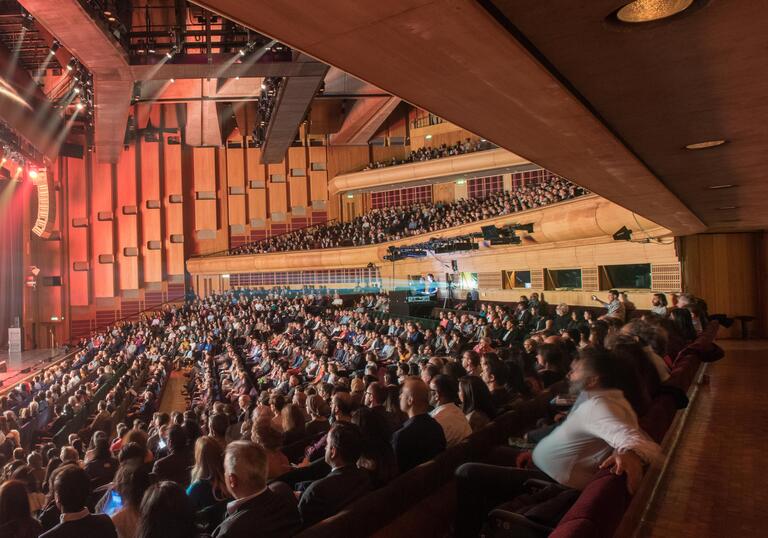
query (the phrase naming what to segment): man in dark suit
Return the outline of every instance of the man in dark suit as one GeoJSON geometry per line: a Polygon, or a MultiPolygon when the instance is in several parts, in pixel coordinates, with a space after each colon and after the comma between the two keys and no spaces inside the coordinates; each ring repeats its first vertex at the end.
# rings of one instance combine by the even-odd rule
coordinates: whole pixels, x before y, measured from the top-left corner
{"type": "Polygon", "coordinates": [[[327,434],[325,460],[332,469],[327,476],[312,483],[302,494],[298,507],[305,527],[309,526],[335,514],[345,506],[371,490],[371,481],[367,470],[358,468],[356,463],[362,453],[363,439],[359,429],[355,424],[339,422],[335,424],[327,434]]]}
{"type": "Polygon", "coordinates": [[[400,408],[410,417],[400,429],[393,434],[392,444],[398,464],[401,473],[432,459],[446,449],[446,441],[443,430],[439,423],[428,414],[429,404],[429,390],[424,381],[418,378],[408,378],[405,382],[400,397],[400,408]]]}
{"type": "Polygon", "coordinates": [[[155,462],[153,469],[153,473],[156,477],[158,481],[163,480],[169,480],[180,484],[185,487],[189,485],[190,479],[190,469],[194,462],[191,452],[187,446],[187,437],[183,428],[177,424],[168,429],[168,444],[169,454],[155,462]]]}
{"type": "Polygon", "coordinates": [[[231,538],[248,537],[256,535],[263,537],[287,537],[296,534],[302,525],[295,501],[290,492],[283,494],[266,487],[266,480],[268,467],[266,451],[250,441],[235,441],[227,446],[224,463],[224,470],[227,487],[236,500],[227,504],[227,516],[213,533],[213,538],[231,538]]]}
{"type": "Polygon", "coordinates": [[[91,493],[91,483],[85,471],[76,465],[72,464],[65,466],[58,471],[53,485],[55,502],[61,512],[60,523],[40,536],[47,538],[80,538],[88,536],[97,536],[101,538],[117,538],[116,530],[110,518],[102,514],[94,515],[89,512],[86,503],[91,493]]]}

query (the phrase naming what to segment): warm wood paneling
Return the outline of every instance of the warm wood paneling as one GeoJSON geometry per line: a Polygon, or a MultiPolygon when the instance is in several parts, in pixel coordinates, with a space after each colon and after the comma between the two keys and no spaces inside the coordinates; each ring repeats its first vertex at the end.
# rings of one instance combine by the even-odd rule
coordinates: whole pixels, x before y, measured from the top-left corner
{"type": "MultiPolygon", "coordinates": [[[[199,193],[216,193],[216,170],[215,148],[192,148],[193,158],[194,187],[196,198],[202,194],[199,193]]],[[[194,199],[195,213],[195,231],[201,230],[214,231],[217,229],[217,204],[215,199],[194,199]]]]}
{"type": "MultiPolygon", "coordinates": [[[[163,271],[162,264],[162,250],[150,250],[147,246],[150,241],[161,241],[161,209],[154,206],[161,199],[160,163],[159,159],[160,149],[159,142],[148,142],[140,141],[141,181],[140,187],[141,197],[139,210],[141,225],[141,245],[143,272],[142,277],[144,282],[162,282],[163,271]],[[153,207],[148,207],[149,202],[153,207]]],[[[152,115],[152,122],[159,125],[159,113],[152,115]]]]}
{"type": "Polygon", "coordinates": [[[245,225],[246,221],[245,168],[244,170],[245,158],[245,150],[242,148],[227,148],[226,151],[228,198],[228,213],[230,225],[245,225]]]}
{"type": "Polygon", "coordinates": [[[114,165],[108,164],[95,163],[93,167],[93,180],[91,192],[91,217],[90,215],[92,249],[90,258],[93,290],[94,297],[113,297],[115,293],[115,264],[105,264],[99,263],[99,256],[104,255],[114,255],[114,225],[116,221],[113,212],[113,204],[114,200],[112,171],[114,165]],[[99,220],[99,214],[112,214],[112,220],[99,220]]]}
{"type": "MultiPolygon", "coordinates": [[[[763,274],[760,270],[763,232],[756,233],[700,234],[681,238],[681,253],[683,261],[683,285],[686,290],[704,299],[707,303],[710,313],[722,313],[732,316],[740,315],[753,316],[759,318],[757,326],[762,326],[762,321],[765,317],[765,307],[761,305],[763,274]]],[[[722,333],[732,337],[740,334],[740,327],[737,322],[731,329],[722,329],[722,333]]]]}
{"type": "Polygon", "coordinates": [[[116,214],[118,246],[116,259],[119,277],[119,289],[124,290],[139,289],[138,257],[130,256],[125,256],[125,248],[138,248],[137,214],[125,214],[125,207],[136,207],[138,203],[137,196],[135,150],[131,148],[121,152],[117,167],[117,199],[118,205],[116,214]]]}
{"type": "Polygon", "coordinates": [[[80,306],[89,304],[89,273],[85,271],[75,271],[75,266],[82,263],[89,264],[89,240],[87,227],[74,227],[72,222],[78,219],[88,219],[88,195],[87,180],[84,160],[69,159],[66,164],[66,193],[69,210],[67,223],[68,231],[67,245],[69,256],[68,270],[69,274],[69,300],[71,306],[80,306]]]}
{"type": "Polygon", "coordinates": [[[338,175],[359,171],[363,169],[369,162],[369,147],[367,146],[329,146],[327,149],[327,170],[330,178],[332,178],[338,175]]]}
{"type": "MultiPolygon", "coordinates": [[[[184,235],[183,210],[183,203],[170,203],[170,196],[183,196],[181,173],[181,146],[177,144],[170,145],[166,142],[163,148],[164,152],[164,167],[165,191],[163,199],[166,227],[164,240],[166,247],[166,270],[169,275],[184,275],[184,243],[170,243],[171,235],[184,235]]],[[[192,202],[186,199],[186,203],[192,202]]]]}

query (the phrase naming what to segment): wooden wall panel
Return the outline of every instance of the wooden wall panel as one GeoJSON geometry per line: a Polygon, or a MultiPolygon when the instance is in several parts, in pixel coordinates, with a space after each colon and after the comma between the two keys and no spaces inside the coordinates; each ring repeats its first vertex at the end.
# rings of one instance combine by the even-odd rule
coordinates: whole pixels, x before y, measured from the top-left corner
{"type": "Polygon", "coordinates": [[[305,177],[289,177],[290,193],[290,207],[308,207],[307,177],[305,177]]]}
{"type": "Polygon", "coordinates": [[[449,182],[445,183],[441,183],[433,185],[433,200],[436,202],[451,202],[455,201],[456,197],[456,186],[455,182],[449,182]]]}
{"type": "MultiPolygon", "coordinates": [[[[193,155],[194,185],[195,193],[216,193],[216,171],[215,148],[196,148],[192,149],[193,155]]],[[[195,231],[208,230],[213,231],[217,230],[217,204],[215,199],[194,199],[195,213],[195,231]]]]}
{"type": "MultiPolygon", "coordinates": [[[[700,234],[681,238],[681,247],[683,267],[683,283],[684,289],[704,299],[707,303],[710,313],[722,313],[732,316],[754,316],[758,318],[756,327],[762,327],[766,313],[765,305],[761,303],[761,255],[762,233],[700,234]]],[[[721,335],[734,337],[740,335],[740,324],[736,323],[729,329],[721,329],[721,335]]]]}
{"type": "Polygon", "coordinates": [[[369,162],[369,147],[367,146],[329,146],[327,149],[327,170],[330,178],[343,174],[362,170],[369,162]]]}
{"type": "Polygon", "coordinates": [[[259,188],[257,189],[248,189],[249,211],[250,219],[265,220],[268,218],[267,211],[267,192],[266,188],[259,188]]]}
{"type": "MultiPolygon", "coordinates": [[[[164,170],[165,190],[163,199],[166,227],[164,240],[166,256],[166,270],[168,275],[184,275],[184,243],[170,243],[170,235],[184,235],[184,226],[183,203],[170,203],[170,195],[178,196],[183,194],[181,171],[181,146],[176,144],[167,144],[167,139],[163,148],[164,152],[164,170]]],[[[189,199],[184,202],[190,203],[189,199]]]]}
{"type": "Polygon", "coordinates": [[[68,233],[67,244],[69,256],[68,266],[69,278],[69,298],[71,306],[81,306],[89,304],[89,271],[75,271],[75,265],[82,263],[88,264],[90,259],[89,250],[89,233],[87,227],[73,227],[73,221],[81,219],[88,220],[88,193],[85,161],[77,159],[68,159],[66,174],[66,192],[68,207],[68,233]]]}
{"type": "Polygon", "coordinates": [[[328,200],[328,176],[326,172],[322,171],[309,171],[310,179],[310,195],[311,201],[320,200],[328,200]]]}
{"type": "Polygon", "coordinates": [[[90,226],[92,248],[90,260],[93,290],[94,297],[115,297],[115,264],[105,264],[99,263],[99,257],[103,255],[115,255],[114,232],[115,215],[113,213],[114,200],[112,171],[114,167],[110,164],[93,163],[93,180],[91,192],[91,205],[90,226]],[[99,221],[99,214],[112,214],[112,220],[99,221]]]}
{"type": "Polygon", "coordinates": [[[267,186],[269,201],[269,209],[271,214],[276,213],[285,213],[288,211],[287,194],[287,183],[277,183],[267,182],[268,188],[267,186]]]}
{"type": "Polygon", "coordinates": [[[227,184],[230,189],[234,188],[243,190],[243,194],[234,194],[228,191],[228,209],[229,225],[245,225],[247,222],[246,218],[245,171],[245,157],[243,148],[226,148],[227,178],[227,184]]]}
{"type": "Polygon", "coordinates": [[[119,290],[134,290],[139,288],[138,257],[125,257],[124,248],[138,248],[137,215],[128,215],[124,213],[124,207],[138,205],[136,184],[135,161],[135,150],[131,148],[121,152],[117,167],[117,210],[115,215],[117,226],[117,267],[119,278],[119,290]]]}
{"type": "Polygon", "coordinates": [[[307,157],[307,148],[303,147],[290,147],[288,150],[288,158],[289,168],[308,168],[307,157]]]}
{"type": "Polygon", "coordinates": [[[247,166],[247,180],[260,180],[262,181],[266,179],[266,166],[260,162],[261,156],[261,148],[247,148],[246,152],[247,166]]]}
{"type": "MultiPolygon", "coordinates": [[[[163,278],[162,255],[162,250],[150,250],[147,245],[151,241],[162,241],[161,230],[161,209],[157,207],[149,208],[148,203],[153,205],[161,200],[160,162],[159,158],[160,148],[159,142],[148,142],[140,141],[140,157],[141,165],[140,184],[141,197],[139,207],[141,227],[141,244],[143,272],[143,282],[161,282],[163,278]]],[[[159,124],[159,114],[157,118],[153,117],[153,123],[159,124]]]]}

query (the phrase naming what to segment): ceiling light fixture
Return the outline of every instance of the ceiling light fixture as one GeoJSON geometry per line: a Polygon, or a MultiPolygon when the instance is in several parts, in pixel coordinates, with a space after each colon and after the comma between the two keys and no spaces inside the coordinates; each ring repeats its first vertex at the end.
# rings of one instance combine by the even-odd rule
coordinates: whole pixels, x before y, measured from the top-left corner
{"type": "Polygon", "coordinates": [[[735,187],[738,185],[732,184],[722,184],[720,185],[714,185],[707,187],[708,189],[713,190],[726,189],[735,187]]]}
{"type": "Polygon", "coordinates": [[[694,150],[707,149],[720,146],[726,143],[726,140],[722,139],[712,140],[689,144],[685,146],[685,149],[694,150]]]}
{"type": "Polygon", "coordinates": [[[651,22],[667,18],[673,16],[686,10],[693,4],[694,0],[634,0],[621,7],[616,13],[616,17],[620,22],[632,24],[651,22]]]}

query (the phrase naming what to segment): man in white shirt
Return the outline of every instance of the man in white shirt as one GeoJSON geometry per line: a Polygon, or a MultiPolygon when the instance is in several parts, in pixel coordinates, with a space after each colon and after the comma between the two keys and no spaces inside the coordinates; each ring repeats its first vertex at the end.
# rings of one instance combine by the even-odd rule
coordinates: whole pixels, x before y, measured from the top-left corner
{"type": "Polygon", "coordinates": [[[601,468],[609,468],[616,474],[626,474],[628,493],[633,494],[643,476],[643,465],[661,460],[661,448],[639,428],[637,417],[621,390],[621,382],[627,369],[631,367],[616,357],[593,348],[585,348],[574,362],[569,377],[571,392],[579,395],[567,418],[536,446],[532,454],[524,453],[517,456],[516,463],[519,467],[509,467],[476,463],[464,464],[456,471],[459,507],[457,511],[456,536],[477,536],[484,517],[492,508],[523,493],[523,483],[531,478],[553,481],[577,489],[583,489],[601,468]],[[521,468],[532,460],[537,468],[521,468]]]}
{"type": "Polygon", "coordinates": [[[429,414],[442,426],[448,449],[456,445],[471,434],[472,430],[464,413],[456,404],[458,397],[458,384],[453,377],[441,374],[432,378],[429,385],[432,402],[435,407],[429,414]]]}

